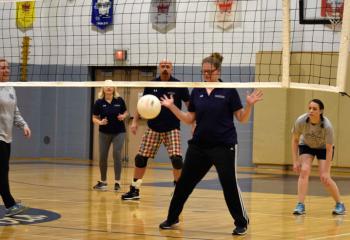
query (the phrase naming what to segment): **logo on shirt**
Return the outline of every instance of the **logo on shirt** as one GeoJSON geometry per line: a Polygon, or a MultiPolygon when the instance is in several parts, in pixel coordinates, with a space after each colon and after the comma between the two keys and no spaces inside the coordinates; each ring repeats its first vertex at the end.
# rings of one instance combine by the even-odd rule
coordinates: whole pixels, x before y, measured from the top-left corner
{"type": "Polygon", "coordinates": [[[9,96],[13,101],[14,99],[14,95],[10,93],[9,96]]]}
{"type": "Polygon", "coordinates": [[[215,98],[218,98],[225,99],[225,96],[223,95],[215,95],[215,98]]]}
{"type": "Polygon", "coordinates": [[[203,98],[205,96],[202,94],[198,97],[203,98]]]}
{"type": "Polygon", "coordinates": [[[107,107],[107,105],[105,104],[103,104],[102,107],[107,107]]]}

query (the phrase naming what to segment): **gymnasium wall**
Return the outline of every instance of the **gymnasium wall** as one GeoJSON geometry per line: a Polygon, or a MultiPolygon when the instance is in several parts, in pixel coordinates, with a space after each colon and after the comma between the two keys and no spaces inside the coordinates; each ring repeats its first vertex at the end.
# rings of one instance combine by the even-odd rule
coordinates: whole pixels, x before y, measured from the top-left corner
{"type": "MultiPolygon", "coordinates": [[[[350,150],[349,146],[350,138],[350,129],[349,125],[350,119],[350,98],[336,93],[304,90],[288,89],[264,89],[264,101],[256,105],[254,110],[253,139],[253,163],[259,166],[268,165],[273,165],[286,166],[292,164],[291,151],[291,130],[296,118],[307,111],[307,106],[309,101],[314,98],[319,98],[325,103],[325,114],[332,122],[335,132],[335,153],[333,162],[333,166],[342,167],[350,167],[350,150]]],[[[312,59],[313,62],[318,63],[322,61],[326,64],[337,64],[337,53],[325,53],[293,52],[291,57],[298,68],[291,69],[291,75],[296,75],[302,73],[313,72],[312,82],[318,82],[325,78],[335,78],[336,71],[324,71],[317,66],[313,66],[305,64],[298,64],[297,60],[303,61],[312,59]]],[[[269,56],[273,56],[277,59],[282,59],[277,57],[279,53],[269,54],[263,53],[259,53],[265,61],[270,61],[269,56]]],[[[261,65],[257,64],[256,78],[261,78],[259,72],[263,74],[265,65],[261,65]]],[[[308,82],[311,79],[292,77],[292,81],[308,82]]],[[[350,91],[350,86],[348,83],[346,91],[350,91]]]]}

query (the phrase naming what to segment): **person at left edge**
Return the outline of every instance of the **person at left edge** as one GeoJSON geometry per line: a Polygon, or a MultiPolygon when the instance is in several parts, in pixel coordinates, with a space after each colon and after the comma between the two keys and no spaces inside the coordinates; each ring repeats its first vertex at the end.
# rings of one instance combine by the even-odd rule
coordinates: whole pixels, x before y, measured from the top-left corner
{"type": "Polygon", "coordinates": [[[25,211],[28,207],[20,203],[15,201],[11,193],[9,183],[9,162],[10,158],[12,137],[13,125],[22,129],[25,137],[30,138],[31,134],[31,131],[21,114],[17,105],[17,99],[14,87],[1,86],[1,82],[6,82],[9,80],[10,72],[9,65],[6,59],[0,58],[0,193],[5,206],[6,210],[5,216],[10,217],[21,213],[25,211]]]}

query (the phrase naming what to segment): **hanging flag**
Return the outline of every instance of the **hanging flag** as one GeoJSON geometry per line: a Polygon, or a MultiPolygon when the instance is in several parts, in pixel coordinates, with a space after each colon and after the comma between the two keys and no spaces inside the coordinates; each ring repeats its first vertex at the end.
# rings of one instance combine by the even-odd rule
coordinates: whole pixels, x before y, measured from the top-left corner
{"type": "Polygon", "coordinates": [[[91,23],[97,27],[101,29],[105,29],[108,25],[112,24],[113,20],[113,0],[92,0],[92,14],[91,23]]]}
{"type": "Polygon", "coordinates": [[[152,28],[159,32],[164,33],[166,33],[176,27],[176,0],[151,0],[150,11],[150,21],[152,24],[152,28]]]}
{"type": "Polygon", "coordinates": [[[16,5],[16,22],[18,27],[23,29],[32,27],[35,19],[35,1],[27,1],[25,2],[17,2],[16,5]]]}
{"type": "Polygon", "coordinates": [[[342,18],[344,7],[344,0],[322,0],[321,5],[321,16],[324,17],[336,18],[337,17],[342,18]]]}
{"type": "Polygon", "coordinates": [[[237,2],[233,0],[215,0],[216,9],[215,11],[214,22],[217,27],[224,30],[228,30],[233,28],[235,17],[235,6],[237,2]]]}

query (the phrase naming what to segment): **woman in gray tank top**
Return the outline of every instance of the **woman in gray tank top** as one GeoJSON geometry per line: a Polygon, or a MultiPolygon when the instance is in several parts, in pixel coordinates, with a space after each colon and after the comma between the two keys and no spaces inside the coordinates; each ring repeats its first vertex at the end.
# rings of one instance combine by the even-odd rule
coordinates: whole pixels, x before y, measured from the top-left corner
{"type": "Polygon", "coordinates": [[[335,207],[332,213],[336,215],[341,215],[345,214],[345,205],[341,202],[339,190],[336,184],[330,176],[331,162],[333,157],[334,143],[333,128],[329,119],[323,116],[324,105],[320,99],[314,99],[309,102],[308,108],[308,112],[298,117],[292,130],[292,146],[293,168],[294,171],[299,174],[298,185],[298,202],[294,210],[293,214],[297,215],[301,215],[305,213],[305,206],[304,201],[307,193],[309,178],[312,167],[312,163],[316,155],[318,161],[318,166],[320,179],[325,188],[329,191],[336,203],[335,207]]]}

